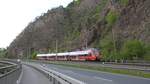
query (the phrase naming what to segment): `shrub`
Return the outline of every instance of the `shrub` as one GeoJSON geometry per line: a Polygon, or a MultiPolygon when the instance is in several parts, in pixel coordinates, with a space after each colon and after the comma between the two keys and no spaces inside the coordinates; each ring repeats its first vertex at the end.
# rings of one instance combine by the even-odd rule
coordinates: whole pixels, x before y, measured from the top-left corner
{"type": "Polygon", "coordinates": [[[103,57],[104,60],[113,60],[115,56],[114,55],[114,47],[112,39],[113,38],[109,35],[107,36],[100,41],[101,50],[103,57]]]}
{"type": "Polygon", "coordinates": [[[36,59],[37,52],[34,51],[31,55],[31,59],[36,59]]]}
{"type": "Polygon", "coordinates": [[[108,24],[108,26],[111,26],[117,21],[118,17],[118,16],[117,12],[113,11],[109,11],[109,12],[106,17],[106,20],[108,24]]]}
{"type": "Polygon", "coordinates": [[[144,60],[150,60],[150,44],[146,44],[145,47],[146,52],[145,52],[144,56],[144,60]]]}
{"type": "Polygon", "coordinates": [[[145,52],[144,45],[141,41],[135,40],[130,40],[125,43],[124,44],[122,52],[123,54],[123,58],[126,59],[132,59],[137,58],[135,59],[139,58],[143,58],[141,57],[143,56],[145,52]]]}

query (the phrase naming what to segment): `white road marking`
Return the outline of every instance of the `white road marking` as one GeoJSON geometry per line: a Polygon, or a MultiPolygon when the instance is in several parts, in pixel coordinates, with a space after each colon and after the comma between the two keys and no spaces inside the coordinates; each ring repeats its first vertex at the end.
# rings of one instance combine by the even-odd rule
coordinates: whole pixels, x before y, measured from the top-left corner
{"type": "Polygon", "coordinates": [[[112,82],[114,80],[107,79],[100,77],[94,76],[95,79],[100,79],[101,80],[108,81],[112,82]]]}
{"type": "Polygon", "coordinates": [[[62,71],[68,73],[72,73],[75,74],[73,73],[77,74],[76,73],[70,70],[64,70],[62,71]]]}
{"type": "Polygon", "coordinates": [[[21,73],[17,81],[15,82],[18,84],[20,84],[23,74],[23,70],[21,70],[21,73]]]}
{"type": "Polygon", "coordinates": [[[58,68],[53,67],[52,69],[58,70],[58,68]]]}
{"type": "MultiPolygon", "coordinates": [[[[67,73],[78,74],[70,70],[62,70],[63,72],[67,73]]],[[[61,70],[59,68],[53,67],[50,69],[55,70],[61,70]]],[[[47,66],[47,68],[48,68],[48,67],[47,66]]]]}

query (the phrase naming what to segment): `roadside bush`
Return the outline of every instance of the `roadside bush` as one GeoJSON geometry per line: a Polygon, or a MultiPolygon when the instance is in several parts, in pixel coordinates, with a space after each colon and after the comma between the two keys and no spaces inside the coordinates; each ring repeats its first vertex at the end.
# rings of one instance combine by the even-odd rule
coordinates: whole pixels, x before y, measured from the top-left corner
{"type": "Polygon", "coordinates": [[[146,49],[144,56],[144,60],[150,60],[150,44],[146,44],[145,47],[145,51],[146,49]]]}
{"type": "Polygon", "coordinates": [[[114,55],[114,47],[112,39],[113,38],[109,35],[105,37],[106,38],[101,39],[100,43],[101,51],[103,56],[103,60],[107,61],[112,60],[113,60],[115,56],[114,55]]]}
{"type": "Polygon", "coordinates": [[[129,60],[135,59],[142,58],[145,52],[144,44],[140,41],[136,40],[130,40],[126,42],[125,42],[123,46],[122,54],[124,59],[131,59],[129,60]]]}

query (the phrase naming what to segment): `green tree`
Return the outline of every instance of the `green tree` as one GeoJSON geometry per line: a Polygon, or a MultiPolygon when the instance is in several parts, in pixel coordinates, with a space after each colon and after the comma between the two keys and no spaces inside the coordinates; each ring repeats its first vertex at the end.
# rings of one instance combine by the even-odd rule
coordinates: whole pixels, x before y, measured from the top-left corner
{"type": "Polygon", "coordinates": [[[36,59],[37,52],[35,50],[31,55],[31,59],[36,59]]]}
{"type": "Polygon", "coordinates": [[[141,41],[137,40],[130,40],[125,43],[124,44],[122,52],[123,52],[123,58],[126,59],[132,59],[137,58],[135,59],[142,58],[142,56],[143,56],[145,52],[144,45],[141,41]]]}
{"type": "Polygon", "coordinates": [[[100,41],[100,45],[102,50],[101,50],[103,57],[104,60],[114,60],[115,58],[114,48],[112,38],[109,34],[108,36],[107,36],[103,39],[100,41]]]}

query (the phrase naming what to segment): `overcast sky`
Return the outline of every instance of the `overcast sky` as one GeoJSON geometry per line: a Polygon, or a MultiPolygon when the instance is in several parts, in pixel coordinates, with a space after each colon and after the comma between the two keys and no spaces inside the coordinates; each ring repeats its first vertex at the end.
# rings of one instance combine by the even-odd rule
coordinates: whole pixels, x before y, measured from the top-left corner
{"type": "Polygon", "coordinates": [[[39,16],[43,13],[47,12],[47,10],[62,5],[65,7],[72,1],[74,0],[0,0],[0,48],[4,48],[8,46],[9,46],[9,45],[22,30],[26,27],[29,22],[33,21],[35,17],[39,16]]]}

